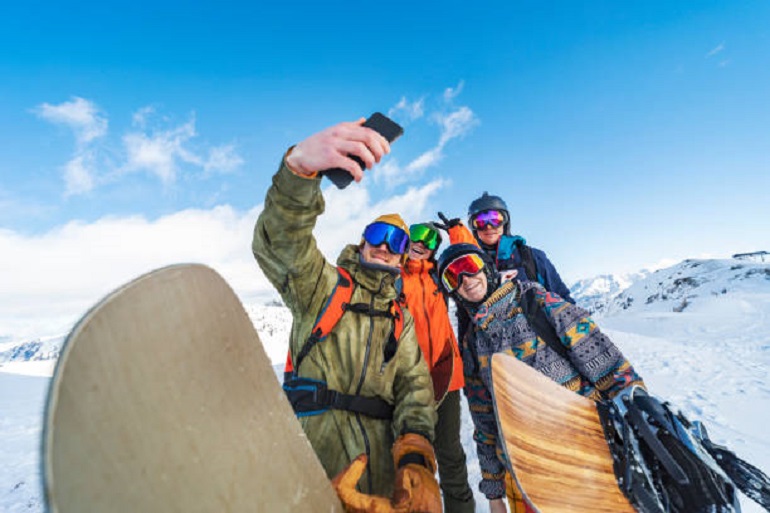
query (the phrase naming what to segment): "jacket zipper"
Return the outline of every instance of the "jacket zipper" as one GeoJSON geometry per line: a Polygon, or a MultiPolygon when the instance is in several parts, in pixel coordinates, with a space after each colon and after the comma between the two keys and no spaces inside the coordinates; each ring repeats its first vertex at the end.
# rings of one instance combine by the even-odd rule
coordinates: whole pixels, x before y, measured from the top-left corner
{"type": "MultiPolygon", "coordinates": [[[[427,298],[426,296],[427,288],[424,283],[424,278],[426,273],[421,270],[420,275],[420,283],[422,290],[422,296],[423,300],[422,303],[425,319],[426,319],[428,335],[428,349],[429,355],[428,362],[432,370],[433,362],[433,346],[432,331],[431,327],[430,318],[428,314],[427,306],[427,298]]],[[[424,264],[422,267],[424,270],[424,264]]]]}
{"type": "MultiPolygon", "coordinates": [[[[365,379],[370,355],[371,344],[374,327],[374,317],[370,316],[370,328],[368,336],[361,376],[357,387],[355,395],[360,395],[361,390],[365,379]]],[[[356,418],[364,440],[365,446],[365,451],[367,458],[371,459],[369,439],[359,413],[356,413],[356,418]]],[[[373,486],[371,472],[371,462],[367,462],[367,469],[368,492],[372,494],[373,486]]],[[[381,292],[384,283],[381,280],[379,290],[371,295],[370,304],[370,312],[373,308],[376,295],[381,292]]]]}

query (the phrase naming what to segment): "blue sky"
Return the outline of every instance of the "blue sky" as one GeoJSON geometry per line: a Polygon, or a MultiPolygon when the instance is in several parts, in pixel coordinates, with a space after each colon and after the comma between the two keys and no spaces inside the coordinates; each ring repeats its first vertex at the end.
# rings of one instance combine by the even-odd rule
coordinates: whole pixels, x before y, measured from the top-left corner
{"type": "Polygon", "coordinates": [[[399,210],[410,223],[435,217],[436,210],[464,216],[469,202],[485,190],[501,195],[511,208],[514,231],[548,253],[567,282],[601,273],[631,271],[669,261],[770,248],[770,1],[509,2],[468,4],[270,2],[191,3],[159,1],[149,2],[17,3],[5,6],[0,27],[0,281],[5,284],[0,337],[65,323],[113,287],[154,267],[181,261],[201,261],[219,269],[245,299],[270,291],[249,255],[250,232],[281,154],[290,145],[331,124],[383,110],[407,129],[387,161],[363,184],[344,191],[327,190],[327,212],[316,230],[323,250],[332,258],[345,242],[356,241],[367,220],[384,211],[399,210]]]}

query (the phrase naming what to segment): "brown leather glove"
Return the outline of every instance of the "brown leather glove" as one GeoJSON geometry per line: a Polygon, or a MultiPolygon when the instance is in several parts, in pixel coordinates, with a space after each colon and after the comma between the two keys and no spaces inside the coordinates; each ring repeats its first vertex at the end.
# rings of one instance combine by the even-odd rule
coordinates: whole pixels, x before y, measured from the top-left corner
{"type": "Polygon", "coordinates": [[[364,494],[357,490],[356,486],[366,468],[368,459],[365,454],[361,454],[355,459],[332,480],[332,485],[345,508],[346,513],[395,513],[390,499],[380,496],[364,494]]]}
{"type": "Polygon", "coordinates": [[[394,444],[392,451],[396,472],[393,506],[397,511],[428,513],[442,513],[442,502],[438,483],[435,477],[436,465],[434,451],[431,444],[425,437],[412,433],[408,433],[398,438],[394,444]]]}

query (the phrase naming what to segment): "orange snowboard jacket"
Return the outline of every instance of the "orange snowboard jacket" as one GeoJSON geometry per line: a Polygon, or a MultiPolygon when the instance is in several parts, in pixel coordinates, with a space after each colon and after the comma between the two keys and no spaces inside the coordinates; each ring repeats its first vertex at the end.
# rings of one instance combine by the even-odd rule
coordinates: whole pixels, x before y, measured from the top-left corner
{"type": "Polygon", "coordinates": [[[446,392],[460,390],[464,385],[461,358],[458,345],[449,319],[447,303],[434,278],[435,262],[431,260],[414,260],[408,259],[402,269],[403,292],[405,296],[407,307],[413,318],[419,344],[433,380],[435,397],[437,402],[443,398],[446,392]]]}

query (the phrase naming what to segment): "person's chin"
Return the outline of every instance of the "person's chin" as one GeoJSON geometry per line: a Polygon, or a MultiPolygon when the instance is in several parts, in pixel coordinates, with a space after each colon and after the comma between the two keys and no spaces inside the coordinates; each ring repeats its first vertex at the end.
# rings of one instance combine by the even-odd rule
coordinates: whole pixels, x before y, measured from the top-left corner
{"type": "Polygon", "coordinates": [[[396,267],[398,264],[398,262],[394,262],[389,259],[388,259],[375,256],[373,257],[372,258],[372,263],[378,264],[379,265],[383,265],[392,267],[396,267]]]}
{"type": "Polygon", "coordinates": [[[472,301],[477,302],[475,301],[479,301],[484,298],[483,297],[483,293],[482,286],[480,285],[476,285],[466,292],[468,292],[468,297],[473,298],[472,301]]]}

